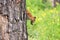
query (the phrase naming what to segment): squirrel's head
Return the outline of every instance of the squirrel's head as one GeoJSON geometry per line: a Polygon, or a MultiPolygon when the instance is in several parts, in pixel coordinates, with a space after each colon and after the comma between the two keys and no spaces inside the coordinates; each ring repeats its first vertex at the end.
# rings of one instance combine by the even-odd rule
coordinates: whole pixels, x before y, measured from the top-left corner
{"type": "Polygon", "coordinates": [[[35,21],[36,17],[34,17],[32,21],[31,19],[31,21],[32,26],[35,21]]]}

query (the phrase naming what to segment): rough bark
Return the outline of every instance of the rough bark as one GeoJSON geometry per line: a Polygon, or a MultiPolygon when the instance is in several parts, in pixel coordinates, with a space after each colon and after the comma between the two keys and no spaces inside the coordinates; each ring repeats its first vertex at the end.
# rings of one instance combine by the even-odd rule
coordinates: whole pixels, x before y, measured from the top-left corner
{"type": "Polygon", "coordinates": [[[7,12],[6,0],[0,0],[0,33],[1,33],[0,37],[1,35],[0,40],[9,40],[9,36],[7,32],[8,23],[7,14],[8,10],[7,12]]]}
{"type": "MultiPolygon", "coordinates": [[[[25,2],[27,0],[20,0],[23,1],[19,4],[16,4],[16,0],[0,0],[0,14],[4,15],[2,16],[7,16],[8,18],[7,22],[8,20],[8,26],[6,26],[6,32],[4,32],[5,34],[3,35],[5,35],[3,40],[28,40],[27,37],[28,39],[27,35],[27,31],[26,22],[26,18],[25,9],[26,11],[25,2]]],[[[0,33],[0,38],[1,40],[1,36],[2,36],[0,33]]],[[[4,27],[3,26],[3,28],[4,28],[4,27]]]]}
{"type": "Polygon", "coordinates": [[[22,39],[20,40],[28,40],[27,28],[26,23],[26,10],[25,12],[26,9],[26,5],[25,7],[26,3],[25,4],[26,0],[21,0],[20,9],[20,18],[22,21],[22,26],[19,26],[23,29],[20,35],[22,34],[22,39]]]}

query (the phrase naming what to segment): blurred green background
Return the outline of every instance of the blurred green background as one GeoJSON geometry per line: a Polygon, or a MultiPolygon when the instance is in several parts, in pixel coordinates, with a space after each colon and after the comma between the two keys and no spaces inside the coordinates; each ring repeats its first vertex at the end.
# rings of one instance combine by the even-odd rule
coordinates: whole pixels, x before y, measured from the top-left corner
{"type": "Polygon", "coordinates": [[[30,24],[30,20],[27,20],[27,24],[28,32],[28,40],[60,40],[60,4],[58,2],[56,7],[52,7],[51,4],[51,2],[50,1],[44,2],[41,1],[43,0],[26,0],[26,4],[27,8],[31,13],[33,16],[36,16],[36,21],[35,19],[34,25],[32,25],[30,24]]]}

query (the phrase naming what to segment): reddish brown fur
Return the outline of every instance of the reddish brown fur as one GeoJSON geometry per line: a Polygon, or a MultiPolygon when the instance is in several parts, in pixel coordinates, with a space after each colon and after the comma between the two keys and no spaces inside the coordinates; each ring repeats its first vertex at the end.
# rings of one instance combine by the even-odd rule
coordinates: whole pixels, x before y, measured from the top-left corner
{"type": "Polygon", "coordinates": [[[27,10],[26,9],[26,13],[28,17],[31,21],[31,24],[33,24],[36,18],[37,17],[32,16],[32,14],[27,10]]]}

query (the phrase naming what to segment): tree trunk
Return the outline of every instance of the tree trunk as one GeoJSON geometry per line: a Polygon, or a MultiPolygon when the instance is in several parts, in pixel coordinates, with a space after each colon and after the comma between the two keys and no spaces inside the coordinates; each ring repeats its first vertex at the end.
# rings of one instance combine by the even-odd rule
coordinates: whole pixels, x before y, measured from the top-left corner
{"type": "Polygon", "coordinates": [[[20,19],[22,22],[22,26],[20,26],[23,30],[22,29],[20,36],[22,33],[22,40],[28,40],[27,28],[26,23],[26,18],[27,20],[26,15],[26,5],[25,7],[26,3],[26,0],[22,0],[20,6],[20,19]]]}
{"type": "Polygon", "coordinates": [[[56,0],[51,0],[52,4],[52,7],[55,7],[56,5],[56,0]]]}
{"type": "Polygon", "coordinates": [[[60,5],[60,0],[51,0],[52,4],[52,7],[56,7],[57,6],[56,3],[57,1],[60,5]]]}
{"type": "MultiPolygon", "coordinates": [[[[4,35],[5,35],[3,40],[28,40],[27,32],[26,21],[26,13],[25,15],[26,11],[25,13],[26,7],[25,8],[26,2],[25,4],[26,0],[20,0],[23,1],[19,4],[17,4],[15,0],[0,0],[0,14],[4,15],[2,16],[7,16],[8,18],[8,27],[7,25],[6,29],[7,27],[6,32],[4,35]]],[[[2,38],[1,34],[0,35],[2,38]]]]}

